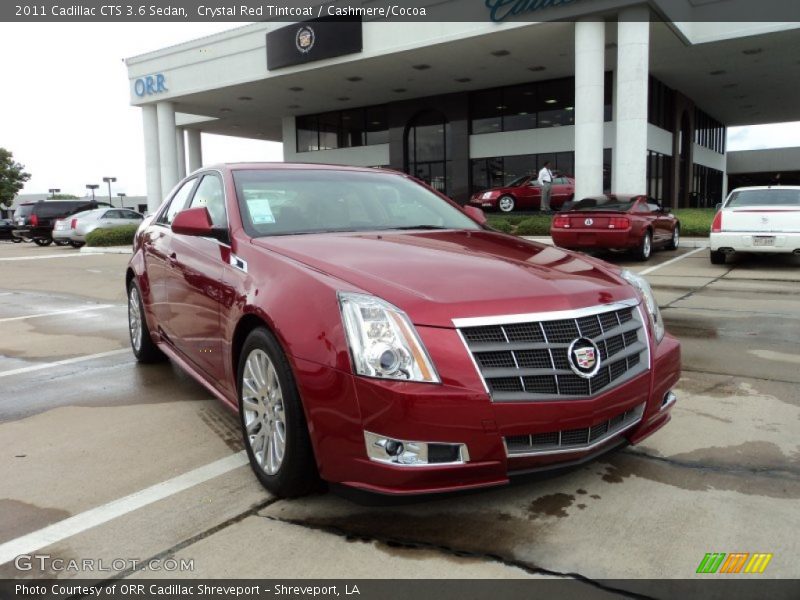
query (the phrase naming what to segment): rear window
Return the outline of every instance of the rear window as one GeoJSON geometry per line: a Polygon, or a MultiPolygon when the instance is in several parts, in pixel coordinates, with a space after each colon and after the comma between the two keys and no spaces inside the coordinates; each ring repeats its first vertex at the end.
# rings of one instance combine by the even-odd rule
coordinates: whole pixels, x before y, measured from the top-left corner
{"type": "Polygon", "coordinates": [[[35,205],[34,211],[39,217],[48,218],[67,215],[70,214],[83,204],[78,202],[45,202],[35,205]]]}
{"type": "Polygon", "coordinates": [[[581,211],[599,211],[622,212],[626,212],[630,209],[636,198],[600,197],[596,198],[593,197],[580,200],[575,202],[571,205],[570,210],[581,211]]]}
{"type": "Polygon", "coordinates": [[[27,217],[32,213],[33,205],[29,204],[19,205],[16,209],[14,213],[14,218],[23,217],[27,217]]]}
{"type": "Polygon", "coordinates": [[[770,189],[733,191],[725,207],[772,206],[800,206],[800,190],[796,189],[777,189],[774,188],[770,189]]]}

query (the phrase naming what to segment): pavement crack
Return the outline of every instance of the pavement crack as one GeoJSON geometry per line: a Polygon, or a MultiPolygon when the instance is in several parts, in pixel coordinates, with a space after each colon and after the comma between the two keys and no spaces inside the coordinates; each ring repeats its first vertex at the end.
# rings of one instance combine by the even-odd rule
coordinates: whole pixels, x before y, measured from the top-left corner
{"type": "Polygon", "coordinates": [[[627,449],[619,452],[625,455],[666,464],[676,467],[723,474],[749,477],[753,475],[784,480],[795,480],[800,478],[800,469],[783,466],[743,467],[720,465],[712,465],[698,462],[680,461],[667,457],[659,456],[636,450],[627,449]]]}
{"type": "Polygon", "coordinates": [[[358,540],[364,542],[376,542],[392,547],[398,547],[410,550],[432,550],[461,558],[471,558],[498,563],[505,566],[517,568],[531,575],[543,575],[574,580],[623,598],[629,598],[639,600],[657,600],[653,597],[609,585],[576,572],[562,572],[542,567],[519,559],[507,557],[497,553],[487,552],[479,552],[457,548],[444,544],[393,536],[385,536],[378,534],[368,534],[348,531],[338,526],[314,523],[296,519],[284,518],[272,515],[258,514],[257,516],[272,521],[318,531],[351,540],[358,540]]]}
{"type": "Polygon", "coordinates": [[[742,379],[747,380],[762,381],[774,383],[784,383],[786,384],[797,385],[800,381],[794,380],[796,381],[774,378],[758,377],[750,375],[743,375],[739,373],[729,373],[705,370],[698,370],[685,367],[687,366],[682,366],[681,371],[684,373],[691,373],[711,375],[742,379]]]}
{"type": "Polygon", "coordinates": [[[729,274],[729,273],[735,269],[732,267],[724,273],[712,279],[703,285],[691,290],[685,294],[661,307],[662,308],[673,308],[675,304],[689,298],[697,293],[702,292],[711,285],[719,281],[729,274]]]}

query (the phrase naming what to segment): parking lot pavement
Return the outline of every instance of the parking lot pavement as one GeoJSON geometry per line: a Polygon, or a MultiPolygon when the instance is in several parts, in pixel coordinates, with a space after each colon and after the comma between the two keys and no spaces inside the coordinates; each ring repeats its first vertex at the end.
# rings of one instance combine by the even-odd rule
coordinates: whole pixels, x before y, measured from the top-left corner
{"type": "MultiPolygon", "coordinates": [[[[560,475],[521,480],[508,487],[417,502],[366,506],[332,493],[287,502],[265,493],[243,462],[237,418],[177,368],[168,364],[137,367],[128,351],[123,285],[125,255],[79,255],[69,248],[0,245],[0,563],[10,553],[39,551],[60,558],[135,559],[174,557],[193,561],[193,570],[184,573],[117,570],[133,576],[346,577],[585,577],[589,579],[629,577],[691,578],[706,552],[773,552],[765,577],[797,577],[800,482],[800,372],[796,341],[800,335],[800,258],[755,258],[713,267],[704,248],[655,253],[649,264],[629,262],[623,254],[603,257],[646,274],[656,292],[668,330],[682,340],[684,373],[671,423],[640,445],[624,449],[560,475]],[[27,255],[35,260],[6,260],[27,255]]],[[[0,576],[75,576],[74,571],[19,571],[12,561],[0,566],[0,576]]]]}

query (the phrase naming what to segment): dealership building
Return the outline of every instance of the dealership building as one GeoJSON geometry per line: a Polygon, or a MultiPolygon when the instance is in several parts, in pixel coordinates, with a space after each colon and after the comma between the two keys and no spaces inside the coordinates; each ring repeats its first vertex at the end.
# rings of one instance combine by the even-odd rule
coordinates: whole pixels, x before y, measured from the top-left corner
{"type": "MultiPolygon", "coordinates": [[[[201,132],[282,142],[285,161],[389,167],[411,173],[462,203],[475,192],[538,170],[547,160],[563,175],[575,175],[577,197],[613,190],[618,193],[646,193],[673,207],[708,206],[721,200],[729,184],[726,127],[800,120],[800,22],[716,22],[709,19],[754,4],[748,0],[721,0],[712,3],[683,0],[581,0],[527,3],[531,11],[512,17],[493,12],[484,0],[448,0],[430,4],[458,15],[461,6],[484,18],[467,22],[407,22],[373,18],[256,23],[127,59],[131,103],[142,109],[149,208],[153,209],[183,175],[202,166],[201,132]]],[[[760,181],[772,178],[773,165],[761,155],[741,157],[735,169],[760,181]]],[[[792,183],[800,168],[786,163],[783,183],[792,183]]],[[[766,12],[771,0],[760,3],[766,12]]]]}

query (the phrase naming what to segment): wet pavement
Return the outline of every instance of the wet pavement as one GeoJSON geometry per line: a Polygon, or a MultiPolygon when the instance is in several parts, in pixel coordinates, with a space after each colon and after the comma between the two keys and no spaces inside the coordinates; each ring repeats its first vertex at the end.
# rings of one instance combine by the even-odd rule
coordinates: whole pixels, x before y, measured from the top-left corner
{"type": "MultiPolygon", "coordinates": [[[[797,577],[800,483],[800,258],[758,258],[711,266],[706,249],[655,253],[650,263],[631,263],[624,255],[603,257],[647,274],[656,292],[668,329],[682,341],[684,369],[671,424],[643,442],[562,474],[518,480],[508,487],[417,502],[365,504],[332,492],[291,501],[276,500],[266,493],[243,463],[237,418],[173,364],[137,366],[128,350],[123,279],[126,255],[80,255],[74,249],[0,244],[0,550],[48,526],[62,527],[142,491],[155,499],[62,537],[37,551],[61,558],[136,559],[173,557],[193,561],[193,569],[182,573],[116,568],[129,576],[256,577],[570,577],[587,581],[626,577],[691,578],[706,552],[767,552],[775,554],[763,577],[797,577]],[[232,457],[233,462],[214,476],[199,476],[204,467],[232,457]],[[163,484],[188,475],[198,480],[166,494],[163,484]]],[[[0,565],[0,577],[73,577],[92,573],[16,568],[13,561],[0,565]]]]}

